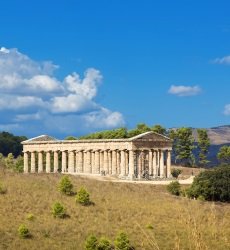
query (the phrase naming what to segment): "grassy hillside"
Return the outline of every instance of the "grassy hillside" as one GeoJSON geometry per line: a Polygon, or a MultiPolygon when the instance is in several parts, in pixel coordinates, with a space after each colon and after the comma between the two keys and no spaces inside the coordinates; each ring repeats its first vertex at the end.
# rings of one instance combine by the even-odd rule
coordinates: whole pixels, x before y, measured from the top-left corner
{"type": "Polygon", "coordinates": [[[76,189],[82,186],[86,187],[90,193],[95,206],[84,207],[75,203],[74,197],[68,197],[61,194],[57,191],[57,185],[62,175],[51,174],[27,175],[0,172],[0,181],[6,185],[8,190],[6,194],[0,194],[0,249],[72,249],[81,250],[85,239],[91,232],[99,237],[103,235],[113,240],[119,230],[124,230],[128,235],[135,248],[144,250],[163,249],[203,249],[230,249],[230,205],[204,202],[185,199],[187,198],[174,197],[167,193],[166,187],[136,184],[102,182],[81,177],[70,177],[76,189]],[[51,207],[55,201],[61,201],[66,207],[69,218],[63,219],[52,218],[51,207]],[[22,223],[27,224],[32,234],[32,239],[20,239],[17,234],[18,226],[22,223]],[[35,214],[35,221],[30,221],[26,218],[29,213],[35,214]]]}

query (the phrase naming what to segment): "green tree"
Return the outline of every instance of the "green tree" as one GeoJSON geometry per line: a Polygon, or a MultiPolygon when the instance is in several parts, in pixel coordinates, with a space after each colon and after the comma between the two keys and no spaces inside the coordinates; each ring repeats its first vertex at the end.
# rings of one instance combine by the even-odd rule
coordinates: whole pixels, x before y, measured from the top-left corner
{"type": "Polygon", "coordinates": [[[58,188],[61,193],[68,195],[72,195],[73,193],[73,185],[71,181],[68,176],[63,176],[60,181],[58,185],[58,188]]]}
{"type": "Polygon", "coordinates": [[[85,206],[90,205],[91,201],[90,203],[90,195],[87,190],[83,187],[81,187],[79,191],[77,193],[76,198],[76,202],[77,202],[85,206]]]}
{"type": "Polygon", "coordinates": [[[101,237],[98,243],[96,250],[112,250],[113,248],[112,244],[111,243],[107,238],[103,237],[101,237]]]}
{"type": "Polygon", "coordinates": [[[171,173],[174,178],[178,178],[178,177],[182,172],[182,170],[180,169],[172,169],[171,173]]]}
{"type": "Polygon", "coordinates": [[[189,189],[187,191],[187,195],[192,198],[202,198],[209,201],[216,201],[229,202],[230,200],[230,165],[225,165],[218,167],[202,172],[197,176],[195,177],[193,182],[189,189]]]}
{"type": "Polygon", "coordinates": [[[195,163],[195,158],[193,152],[194,147],[195,149],[194,143],[194,139],[192,133],[192,129],[190,128],[183,127],[178,129],[173,132],[170,132],[170,135],[173,140],[174,138],[174,150],[176,161],[176,162],[186,166],[193,166],[195,163]]]}
{"type": "Polygon", "coordinates": [[[27,139],[25,136],[14,136],[13,134],[6,132],[1,132],[0,135],[0,152],[5,156],[6,156],[10,153],[11,153],[16,157],[22,153],[22,147],[21,142],[27,139]]]}
{"type": "Polygon", "coordinates": [[[129,250],[133,249],[130,244],[130,242],[126,233],[122,232],[120,232],[117,236],[114,242],[115,248],[115,250],[129,250]]]}
{"type": "Polygon", "coordinates": [[[8,168],[13,169],[14,165],[14,157],[12,153],[9,153],[6,159],[5,158],[5,163],[8,168]]]}
{"type": "Polygon", "coordinates": [[[166,133],[166,129],[160,125],[158,124],[156,125],[154,125],[151,129],[152,131],[157,133],[160,134],[165,135],[166,133]]]}
{"type": "Polygon", "coordinates": [[[86,240],[85,243],[85,250],[96,250],[97,248],[98,242],[98,238],[97,240],[96,236],[92,235],[89,235],[86,240]]]}
{"type": "Polygon", "coordinates": [[[73,136],[68,136],[64,139],[67,140],[77,140],[77,138],[73,136]]]}
{"type": "Polygon", "coordinates": [[[209,161],[207,159],[208,150],[210,145],[210,140],[208,136],[207,130],[205,129],[199,129],[197,130],[198,136],[198,141],[199,157],[199,165],[204,166],[206,166],[209,161]]]}
{"type": "Polygon", "coordinates": [[[64,206],[59,202],[55,202],[52,207],[52,213],[55,218],[65,218],[66,216],[66,210],[64,206]]]}
{"type": "Polygon", "coordinates": [[[219,151],[217,155],[217,158],[222,162],[226,163],[230,163],[230,146],[222,146],[219,151]]]}
{"type": "Polygon", "coordinates": [[[24,238],[29,238],[31,236],[29,230],[26,225],[22,224],[21,224],[18,229],[18,233],[20,237],[26,239],[24,238]]]}
{"type": "Polygon", "coordinates": [[[170,193],[174,195],[179,196],[181,191],[181,186],[179,182],[177,181],[172,181],[167,187],[167,189],[170,193]]]}

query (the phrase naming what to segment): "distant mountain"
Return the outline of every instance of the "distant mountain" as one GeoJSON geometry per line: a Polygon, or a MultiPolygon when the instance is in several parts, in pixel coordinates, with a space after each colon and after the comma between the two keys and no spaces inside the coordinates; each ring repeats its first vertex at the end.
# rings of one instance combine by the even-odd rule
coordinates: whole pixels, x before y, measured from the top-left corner
{"type": "MultiPolygon", "coordinates": [[[[210,139],[212,145],[219,145],[226,144],[230,144],[230,125],[226,125],[224,126],[215,127],[211,128],[207,128],[208,135],[210,139]]],[[[193,129],[194,137],[197,138],[197,129],[193,129]]]]}

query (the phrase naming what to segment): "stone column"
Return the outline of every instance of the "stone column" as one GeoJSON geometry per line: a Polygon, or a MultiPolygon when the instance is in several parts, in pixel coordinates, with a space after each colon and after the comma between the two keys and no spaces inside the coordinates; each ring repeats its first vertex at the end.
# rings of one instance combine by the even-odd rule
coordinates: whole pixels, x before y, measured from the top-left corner
{"type": "Polygon", "coordinates": [[[43,152],[39,152],[38,155],[38,173],[44,172],[43,171],[43,152]]]}
{"type": "Polygon", "coordinates": [[[65,151],[62,151],[62,173],[66,172],[67,168],[67,157],[65,156],[67,156],[65,151]]]}
{"type": "Polygon", "coordinates": [[[100,174],[100,152],[98,150],[96,151],[95,152],[94,167],[94,173],[96,174],[100,174]]]}
{"type": "Polygon", "coordinates": [[[28,173],[29,168],[28,159],[28,152],[24,152],[24,173],[28,173]]]}
{"type": "Polygon", "coordinates": [[[149,150],[148,164],[149,166],[149,175],[151,175],[152,177],[153,173],[153,154],[152,150],[149,150]]]}
{"type": "Polygon", "coordinates": [[[108,153],[108,159],[109,171],[109,175],[113,174],[112,173],[112,153],[110,150],[108,153]]]}
{"type": "Polygon", "coordinates": [[[85,168],[85,173],[91,173],[91,158],[90,160],[91,156],[91,152],[89,151],[86,152],[85,168]]]}
{"type": "Polygon", "coordinates": [[[134,155],[133,150],[129,150],[129,177],[131,180],[134,179],[134,155]]]}
{"type": "Polygon", "coordinates": [[[143,152],[141,151],[139,151],[138,160],[138,168],[137,166],[138,172],[138,178],[140,179],[142,175],[142,162],[143,152]]]}
{"type": "Polygon", "coordinates": [[[113,150],[112,153],[112,175],[116,175],[117,163],[117,155],[115,150],[113,150]]]}
{"type": "Polygon", "coordinates": [[[31,173],[35,173],[35,168],[36,170],[35,165],[35,152],[31,152],[31,173]]]}
{"type": "Polygon", "coordinates": [[[109,163],[108,156],[108,152],[106,149],[104,152],[104,162],[103,166],[104,164],[103,168],[106,174],[109,174],[109,163]]]}
{"type": "Polygon", "coordinates": [[[167,178],[171,177],[171,152],[169,149],[167,152],[167,163],[166,167],[167,165],[167,169],[166,172],[167,170],[166,176],[167,178]]]}
{"type": "Polygon", "coordinates": [[[120,152],[121,151],[117,150],[117,156],[116,154],[117,162],[117,175],[120,175],[121,171],[120,166],[121,165],[120,162],[120,152]]]}
{"type": "Polygon", "coordinates": [[[83,151],[79,151],[78,154],[78,158],[77,156],[78,159],[76,167],[76,172],[78,173],[82,173],[83,171],[83,151]]]}
{"type": "Polygon", "coordinates": [[[160,171],[160,177],[163,178],[164,176],[164,152],[162,149],[160,152],[160,167],[159,165],[160,171]]]}
{"type": "Polygon", "coordinates": [[[129,172],[129,161],[128,158],[129,160],[129,155],[128,151],[125,151],[125,171],[127,176],[129,172]]]}
{"type": "Polygon", "coordinates": [[[153,176],[156,177],[158,176],[157,171],[157,151],[153,151],[153,176]]]}
{"type": "Polygon", "coordinates": [[[58,155],[58,151],[55,151],[54,154],[54,173],[57,173],[58,171],[58,166],[59,168],[58,164],[59,166],[58,155]]]}
{"type": "Polygon", "coordinates": [[[50,173],[51,169],[50,164],[50,152],[48,152],[50,151],[46,152],[46,173],[50,173]]]}
{"type": "Polygon", "coordinates": [[[95,151],[92,151],[91,154],[91,173],[93,173],[94,175],[95,171],[95,151]]]}
{"type": "Polygon", "coordinates": [[[100,158],[99,156],[100,160],[100,170],[99,172],[100,174],[103,169],[104,171],[103,161],[104,163],[104,152],[102,151],[100,151],[100,158]]]}
{"type": "Polygon", "coordinates": [[[125,152],[123,149],[121,152],[121,162],[120,167],[121,169],[120,176],[123,177],[126,175],[126,171],[125,160],[125,152]]]}
{"type": "Polygon", "coordinates": [[[68,156],[68,172],[70,173],[74,173],[74,152],[72,151],[71,150],[68,154],[69,158],[68,156]]]}

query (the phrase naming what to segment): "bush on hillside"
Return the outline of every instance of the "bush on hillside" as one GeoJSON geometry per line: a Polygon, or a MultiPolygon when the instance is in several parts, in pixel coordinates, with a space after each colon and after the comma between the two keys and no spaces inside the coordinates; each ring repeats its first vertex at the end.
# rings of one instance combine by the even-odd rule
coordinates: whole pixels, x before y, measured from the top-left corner
{"type": "Polygon", "coordinates": [[[103,237],[101,237],[98,243],[96,250],[110,250],[114,249],[112,244],[111,243],[107,238],[103,237]]]}
{"type": "Polygon", "coordinates": [[[130,242],[126,233],[122,232],[120,232],[117,236],[114,242],[115,248],[117,250],[128,250],[135,249],[131,247],[130,242]]]}
{"type": "Polygon", "coordinates": [[[86,206],[91,204],[90,197],[90,195],[87,190],[83,187],[81,187],[79,191],[77,193],[76,198],[76,202],[80,203],[82,205],[86,206]]]}
{"type": "Polygon", "coordinates": [[[196,198],[204,199],[210,201],[216,201],[229,202],[230,200],[230,165],[223,165],[221,166],[201,173],[196,177],[195,177],[194,181],[190,188],[187,191],[187,195],[192,198],[196,198]]]}
{"type": "Polygon", "coordinates": [[[59,202],[55,202],[52,207],[52,213],[55,218],[65,218],[66,216],[66,210],[64,206],[59,202]]]}
{"type": "Polygon", "coordinates": [[[167,190],[172,194],[178,196],[180,195],[181,187],[179,182],[177,181],[173,181],[167,186],[167,190]]]}
{"type": "Polygon", "coordinates": [[[85,250],[96,250],[97,248],[98,242],[98,238],[97,240],[96,236],[92,235],[90,235],[86,238],[85,245],[85,250]]]}
{"type": "Polygon", "coordinates": [[[6,159],[5,157],[5,163],[7,168],[12,169],[13,169],[14,165],[14,157],[12,153],[9,153],[7,157],[6,159]]]}
{"type": "Polygon", "coordinates": [[[20,237],[26,239],[24,238],[29,238],[31,236],[28,228],[23,224],[21,224],[18,229],[18,233],[20,237]]]}
{"type": "Polygon", "coordinates": [[[60,192],[67,195],[72,195],[73,193],[73,183],[72,185],[71,181],[68,176],[63,176],[60,181],[58,187],[60,192]]]}
{"type": "Polygon", "coordinates": [[[0,194],[5,194],[7,192],[7,188],[1,183],[0,184],[0,194]]]}
{"type": "Polygon", "coordinates": [[[14,171],[19,173],[23,173],[24,169],[23,170],[24,166],[24,160],[22,156],[18,156],[16,160],[15,161],[13,168],[14,171]]]}
{"type": "Polygon", "coordinates": [[[178,177],[182,172],[182,170],[180,169],[172,169],[171,173],[174,178],[178,178],[178,177]]]}

